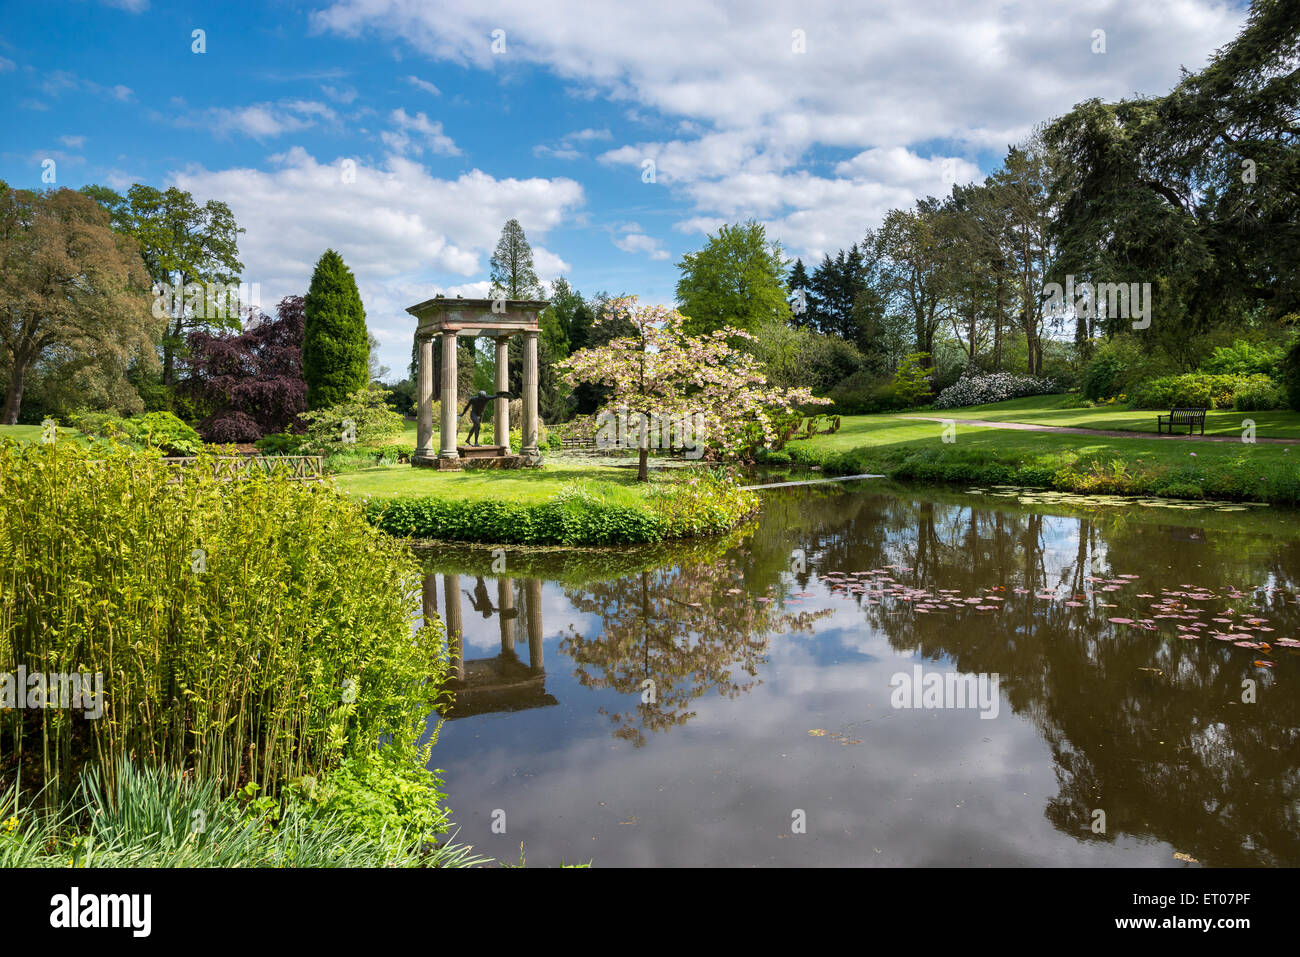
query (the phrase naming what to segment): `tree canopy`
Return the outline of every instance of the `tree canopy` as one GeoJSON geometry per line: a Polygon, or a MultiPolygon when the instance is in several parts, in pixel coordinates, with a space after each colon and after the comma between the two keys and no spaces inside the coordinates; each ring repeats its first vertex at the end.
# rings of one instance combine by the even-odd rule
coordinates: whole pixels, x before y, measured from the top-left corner
{"type": "Polygon", "coordinates": [[[88,396],[135,412],[141,406],[138,396],[127,382],[126,373],[133,363],[154,361],[153,347],[161,325],[151,314],[147,275],[135,242],[111,229],[109,214],[87,196],[67,188],[41,192],[7,189],[0,191],[0,346],[8,376],[0,425],[17,423],[28,378],[37,366],[55,367],[70,386],[79,383],[83,403],[88,396]]]}

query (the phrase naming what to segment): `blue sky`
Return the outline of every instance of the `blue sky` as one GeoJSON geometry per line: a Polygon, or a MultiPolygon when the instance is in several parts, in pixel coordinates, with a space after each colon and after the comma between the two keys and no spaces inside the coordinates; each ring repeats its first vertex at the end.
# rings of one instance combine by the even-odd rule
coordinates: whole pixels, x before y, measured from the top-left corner
{"type": "Polygon", "coordinates": [[[1197,69],[1242,27],[1245,5],[1211,0],[959,0],[866,3],[666,0],[652,4],[397,0],[196,4],[122,0],[5,4],[0,22],[0,177],[16,186],[40,188],[44,161],[53,160],[56,185],[175,185],[230,203],[240,225],[245,281],[260,285],[264,304],[306,289],[312,265],[327,245],[338,249],[356,273],[384,364],[405,369],[413,323],[403,308],[437,293],[484,294],[490,253],[505,219],[518,217],[530,238],[543,280],[563,274],[582,292],[632,293],[652,302],[671,302],[679,259],[723,223],[758,218],[791,254],[815,259],[855,241],[889,209],[989,172],[1010,144],[1081,99],[1162,92],[1177,81],[1179,66],[1197,69]],[[205,53],[194,53],[194,30],[204,30],[205,53]]]}

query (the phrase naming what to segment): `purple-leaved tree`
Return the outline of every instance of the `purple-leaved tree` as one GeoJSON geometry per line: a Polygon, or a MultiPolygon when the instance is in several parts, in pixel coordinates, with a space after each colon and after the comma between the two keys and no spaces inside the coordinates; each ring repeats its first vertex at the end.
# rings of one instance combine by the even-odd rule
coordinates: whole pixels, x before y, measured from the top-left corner
{"type": "Polygon", "coordinates": [[[303,297],[289,295],[276,306],[276,319],[259,314],[239,334],[196,331],[188,335],[190,375],[184,386],[199,400],[214,411],[198,428],[206,441],[225,443],[256,441],[264,435],[294,428],[298,414],[305,410],[306,385],[302,368],[302,348],[304,328],[303,297]]]}

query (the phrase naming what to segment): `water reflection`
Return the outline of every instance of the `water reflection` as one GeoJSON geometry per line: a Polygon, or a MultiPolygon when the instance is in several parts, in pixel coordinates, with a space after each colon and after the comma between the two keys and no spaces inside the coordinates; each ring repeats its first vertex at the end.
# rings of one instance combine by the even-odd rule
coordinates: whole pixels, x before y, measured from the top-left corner
{"type": "Polygon", "coordinates": [[[1300,662],[1296,579],[1300,569],[1300,537],[1287,513],[1174,515],[1155,509],[1099,510],[1030,507],[947,492],[884,492],[860,486],[769,491],[757,526],[729,540],[645,553],[518,553],[507,559],[518,578],[493,575],[488,550],[433,551],[424,590],[425,614],[436,613],[439,594],[452,643],[457,696],[452,718],[554,706],[446,730],[435,750],[465,839],[506,856],[527,839],[534,860],[594,854],[602,864],[1175,864],[1174,851],[1214,865],[1300,863],[1300,662]],[[1001,675],[1002,706],[995,721],[958,711],[891,710],[890,677],[919,663],[936,670],[1001,675]],[[517,806],[508,843],[488,830],[491,809],[517,806]],[[809,833],[796,840],[788,830],[791,808],[809,809],[809,833]],[[485,651],[497,643],[499,653],[466,661],[465,645],[485,651]],[[1106,832],[1093,831],[1096,810],[1105,811],[1106,832]],[[533,808],[565,806],[561,819],[533,808]]]}
{"type": "MultiPolygon", "coordinates": [[[[452,703],[443,713],[448,720],[489,713],[518,711],[558,704],[556,698],[546,692],[542,620],[541,581],[535,578],[526,579],[517,590],[515,579],[502,577],[496,580],[497,604],[493,605],[484,576],[477,576],[474,589],[461,589],[461,574],[450,572],[441,575],[445,599],[444,620],[446,627],[450,663],[447,689],[452,695],[452,703]],[[496,616],[500,633],[500,652],[494,656],[466,660],[464,649],[464,629],[461,598],[464,593],[472,607],[484,620],[496,616]],[[515,643],[527,641],[527,665],[520,659],[515,643]],[[517,634],[516,625],[521,609],[526,626],[522,634],[517,634]]],[[[427,572],[423,581],[423,613],[427,620],[437,615],[438,573],[427,572]]]]}

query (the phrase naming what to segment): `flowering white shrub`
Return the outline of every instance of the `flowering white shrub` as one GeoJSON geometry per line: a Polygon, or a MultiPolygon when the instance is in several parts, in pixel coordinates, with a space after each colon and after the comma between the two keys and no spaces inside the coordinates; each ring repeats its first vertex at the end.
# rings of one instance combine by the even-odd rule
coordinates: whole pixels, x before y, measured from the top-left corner
{"type": "Polygon", "coordinates": [[[1036,395],[1049,394],[1061,391],[1060,385],[1053,379],[1001,372],[983,375],[965,376],[939,394],[932,405],[937,410],[998,402],[1010,399],[1036,395]]]}

